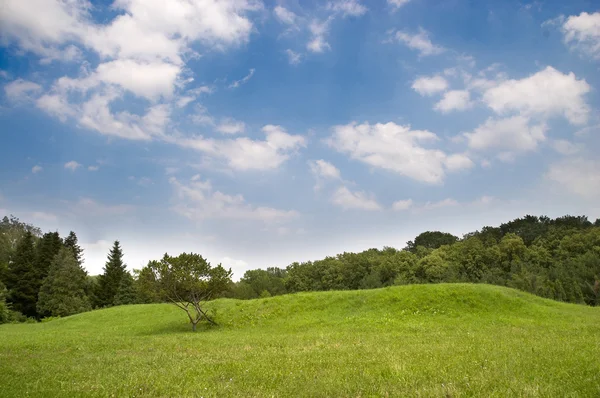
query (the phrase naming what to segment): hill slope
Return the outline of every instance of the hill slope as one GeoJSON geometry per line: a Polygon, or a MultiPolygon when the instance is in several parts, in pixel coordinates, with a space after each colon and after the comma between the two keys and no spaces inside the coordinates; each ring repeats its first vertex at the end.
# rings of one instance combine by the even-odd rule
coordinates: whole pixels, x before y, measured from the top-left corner
{"type": "Polygon", "coordinates": [[[63,396],[67,395],[132,396],[488,396],[600,396],[600,309],[555,302],[506,288],[484,285],[443,284],[439,285],[416,285],[359,291],[304,293],[250,301],[220,300],[210,303],[220,325],[192,333],[183,312],[169,304],[124,306],[90,312],[41,324],[0,325],[0,383],[3,387],[3,396],[63,396]]]}

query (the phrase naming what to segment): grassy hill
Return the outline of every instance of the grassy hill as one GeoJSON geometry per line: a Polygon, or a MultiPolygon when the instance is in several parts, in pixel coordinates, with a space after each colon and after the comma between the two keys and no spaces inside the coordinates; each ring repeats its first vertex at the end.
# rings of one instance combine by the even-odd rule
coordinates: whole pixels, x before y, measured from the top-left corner
{"type": "Polygon", "coordinates": [[[373,290],[333,292],[304,293],[247,301],[221,299],[210,303],[220,327],[202,327],[193,334],[182,310],[167,304],[124,306],[90,312],[39,324],[0,325],[0,384],[3,396],[165,396],[229,396],[252,397],[283,396],[445,396],[551,396],[600,397],[600,309],[551,301],[506,288],[484,285],[443,284],[439,285],[414,285],[373,290]]]}

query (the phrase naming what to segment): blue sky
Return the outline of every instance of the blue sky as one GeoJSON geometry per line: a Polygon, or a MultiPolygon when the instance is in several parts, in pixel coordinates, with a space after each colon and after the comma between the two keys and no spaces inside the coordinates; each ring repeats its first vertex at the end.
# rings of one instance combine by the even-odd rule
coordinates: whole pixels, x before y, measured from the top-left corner
{"type": "Polygon", "coordinates": [[[193,251],[233,269],[237,279],[249,268],[287,265],[291,262],[387,245],[400,248],[417,234],[430,228],[459,234],[528,214],[587,214],[592,220],[600,216],[599,106],[600,62],[600,10],[594,1],[553,1],[381,0],[295,1],[221,0],[123,0],[89,2],[84,0],[4,0],[0,15],[0,118],[3,151],[0,160],[0,214],[11,213],[46,230],[76,231],[85,250],[85,266],[91,274],[100,273],[112,240],[121,240],[130,270],[166,253],[193,251]]]}

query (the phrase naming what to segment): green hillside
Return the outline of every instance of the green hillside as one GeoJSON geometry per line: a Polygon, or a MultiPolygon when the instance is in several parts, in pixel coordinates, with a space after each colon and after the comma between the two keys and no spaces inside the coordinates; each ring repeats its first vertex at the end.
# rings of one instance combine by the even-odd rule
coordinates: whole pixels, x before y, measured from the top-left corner
{"type": "Polygon", "coordinates": [[[193,334],[183,312],[172,305],[160,304],[123,306],[89,312],[38,324],[0,325],[0,384],[3,396],[234,396],[247,397],[286,396],[557,396],[598,397],[600,391],[600,309],[548,300],[515,290],[488,285],[441,284],[437,285],[413,285],[371,290],[303,293],[246,301],[222,299],[209,304],[220,327],[204,326],[193,334]]]}

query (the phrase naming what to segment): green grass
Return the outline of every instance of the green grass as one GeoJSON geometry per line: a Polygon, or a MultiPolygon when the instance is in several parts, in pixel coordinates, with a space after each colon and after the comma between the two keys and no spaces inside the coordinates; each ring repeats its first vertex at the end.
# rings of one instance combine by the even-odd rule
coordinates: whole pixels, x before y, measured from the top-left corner
{"type": "Polygon", "coordinates": [[[193,334],[183,311],[169,304],[124,306],[95,311],[44,323],[0,326],[0,396],[27,396],[209,397],[332,396],[356,397],[387,396],[459,397],[464,396],[600,397],[600,309],[555,302],[510,289],[485,285],[444,284],[406,286],[364,291],[304,293],[250,301],[220,300],[210,303],[220,327],[204,326],[193,334]]]}

